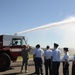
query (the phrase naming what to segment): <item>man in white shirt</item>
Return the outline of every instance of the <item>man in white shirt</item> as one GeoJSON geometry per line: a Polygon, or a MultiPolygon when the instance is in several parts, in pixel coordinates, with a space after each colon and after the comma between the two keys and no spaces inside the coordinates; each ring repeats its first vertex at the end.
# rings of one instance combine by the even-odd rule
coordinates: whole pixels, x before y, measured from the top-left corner
{"type": "Polygon", "coordinates": [[[35,68],[35,72],[32,74],[36,74],[37,73],[36,70],[37,66],[36,61],[36,57],[34,56],[34,52],[38,49],[38,45],[37,44],[33,52],[33,59],[35,68]]]}
{"type": "Polygon", "coordinates": [[[65,52],[63,59],[63,75],[69,75],[69,56],[68,51],[69,51],[67,47],[64,47],[66,48],[62,48],[64,49],[64,54],[65,52]]]}
{"type": "Polygon", "coordinates": [[[54,44],[54,49],[52,51],[52,75],[59,75],[59,71],[60,61],[60,57],[61,53],[59,49],[58,48],[59,45],[55,43],[54,44]]]}
{"type": "Polygon", "coordinates": [[[45,75],[52,75],[51,72],[52,60],[51,62],[52,50],[51,51],[49,46],[47,46],[45,52],[44,50],[44,55],[45,67],[45,75]],[[48,71],[49,69],[49,73],[48,71]]]}
{"type": "Polygon", "coordinates": [[[37,73],[35,74],[40,75],[40,71],[41,73],[41,75],[43,75],[43,71],[42,64],[42,58],[44,54],[44,51],[41,49],[39,43],[37,46],[37,50],[36,48],[33,52],[33,58],[35,58],[36,67],[36,71],[37,73]]]}

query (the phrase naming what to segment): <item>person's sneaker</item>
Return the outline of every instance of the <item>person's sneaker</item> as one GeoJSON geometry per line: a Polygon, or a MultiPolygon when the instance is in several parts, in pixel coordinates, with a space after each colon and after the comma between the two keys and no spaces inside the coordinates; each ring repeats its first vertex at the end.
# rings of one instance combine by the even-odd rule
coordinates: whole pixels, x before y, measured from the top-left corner
{"type": "Polygon", "coordinates": [[[25,70],[25,73],[28,73],[28,70],[25,70]]]}

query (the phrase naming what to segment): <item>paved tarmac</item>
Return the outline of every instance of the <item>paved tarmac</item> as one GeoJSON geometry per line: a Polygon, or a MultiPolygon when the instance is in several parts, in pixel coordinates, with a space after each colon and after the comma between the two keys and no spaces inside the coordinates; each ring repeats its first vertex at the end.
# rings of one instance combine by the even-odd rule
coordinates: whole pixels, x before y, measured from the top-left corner
{"type": "MultiPolygon", "coordinates": [[[[0,72],[0,75],[35,75],[31,73],[33,73],[35,69],[34,68],[34,64],[32,60],[29,60],[28,71],[28,73],[25,73],[25,70],[23,70],[23,73],[20,73],[22,61],[13,62],[11,63],[11,67],[7,70],[3,72],[0,72]]],[[[59,71],[59,75],[63,75],[63,73],[62,70],[63,72],[62,67],[62,62],[60,65],[59,71]]],[[[71,75],[72,63],[71,61],[70,63],[69,69],[70,75],[71,75]]],[[[45,75],[44,65],[43,64],[44,75],[45,75]]]]}

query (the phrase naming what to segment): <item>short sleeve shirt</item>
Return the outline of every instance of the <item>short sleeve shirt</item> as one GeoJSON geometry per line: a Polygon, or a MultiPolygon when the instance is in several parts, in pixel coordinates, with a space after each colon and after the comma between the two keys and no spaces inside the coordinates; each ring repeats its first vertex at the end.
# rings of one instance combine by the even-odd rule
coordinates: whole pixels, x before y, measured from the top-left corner
{"type": "Polygon", "coordinates": [[[46,59],[50,59],[52,55],[52,50],[49,49],[44,51],[44,55],[46,59]]]}
{"type": "Polygon", "coordinates": [[[68,52],[66,53],[65,54],[63,58],[63,61],[67,60],[68,62],[69,60],[69,56],[68,52]]]}
{"type": "Polygon", "coordinates": [[[35,57],[42,58],[43,54],[44,56],[44,52],[41,48],[37,49],[37,47],[33,52],[33,56],[35,53],[35,57]]]}
{"type": "Polygon", "coordinates": [[[59,49],[54,49],[52,52],[52,57],[53,57],[52,61],[55,62],[60,62],[60,58],[61,52],[59,49]]]}

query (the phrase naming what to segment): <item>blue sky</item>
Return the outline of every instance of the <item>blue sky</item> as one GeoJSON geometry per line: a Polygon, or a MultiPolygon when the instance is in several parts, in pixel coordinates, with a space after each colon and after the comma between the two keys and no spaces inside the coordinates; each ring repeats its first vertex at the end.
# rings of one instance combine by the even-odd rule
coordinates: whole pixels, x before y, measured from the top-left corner
{"type": "MultiPolygon", "coordinates": [[[[0,34],[7,34],[12,35],[17,32],[33,28],[47,24],[58,22],[67,19],[65,18],[73,17],[74,19],[75,15],[75,0],[0,0],[0,34]]],[[[60,47],[68,46],[69,47],[75,47],[74,45],[75,43],[74,44],[75,39],[74,41],[75,36],[73,36],[75,31],[74,28],[75,28],[74,23],[73,26],[71,26],[72,24],[69,25],[65,27],[66,26],[52,28],[48,29],[40,30],[36,31],[23,34],[20,34],[26,36],[28,39],[28,44],[33,45],[31,46],[35,46],[38,43],[42,44],[40,45],[44,47],[47,45],[51,45],[49,46],[53,47],[53,43],[55,42],[60,44],[60,47]],[[69,27],[67,31],[66,28],[66,27],[69,27]],[[69,36],[68,34],[69,31],[69,36]],[[63,36],[65,35],[66,37],[63,36]],[[67,39],[68,37],[68,41],[67,39]]]]}

